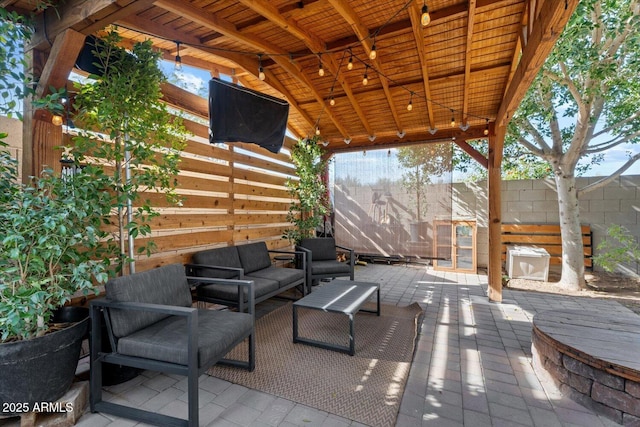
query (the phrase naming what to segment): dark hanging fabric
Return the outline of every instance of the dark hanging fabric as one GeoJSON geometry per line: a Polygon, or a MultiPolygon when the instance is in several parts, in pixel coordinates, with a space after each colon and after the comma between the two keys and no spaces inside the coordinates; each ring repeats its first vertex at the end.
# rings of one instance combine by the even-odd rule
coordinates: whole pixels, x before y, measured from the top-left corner
{"type": "Polygon", "coordinates": [[[209,91],[210,143],[233,142],[245,142],[254,143],[274,153],[278,153],[284,142],[289,110],[288,102],[265,94],[214,78],[210,80],[209,91]]]}

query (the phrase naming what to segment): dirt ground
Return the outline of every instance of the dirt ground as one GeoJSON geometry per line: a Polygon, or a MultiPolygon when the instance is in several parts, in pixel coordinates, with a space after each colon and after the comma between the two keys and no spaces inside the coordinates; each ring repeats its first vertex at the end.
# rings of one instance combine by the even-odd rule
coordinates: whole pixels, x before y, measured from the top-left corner
{"type": "Polygon", "coordinates": [[[550,271],[549,275],[548,282],[523,279],[510,279],[506,286],[510,289],[561,294],[595,298],[603,298],[614,299],[640,315],[640,280],[638,279],[617,274],[602,272],[586,272],[585,279],[587,283],[587,288],[579,291],[571,291],[560,287],[557,282],[560,278],[559,272],[550,271]]]}

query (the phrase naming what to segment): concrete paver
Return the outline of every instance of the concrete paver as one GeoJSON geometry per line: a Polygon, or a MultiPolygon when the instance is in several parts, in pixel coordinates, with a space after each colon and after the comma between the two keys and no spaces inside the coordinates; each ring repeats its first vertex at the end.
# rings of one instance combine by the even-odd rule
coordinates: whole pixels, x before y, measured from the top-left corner
{"type": "MultiPolygon", "coordinates": [[[[396,424],[401,427],[426,426],[567,426],[577,425],[591,427],[610,426],[615,424],[560,394],[553,384],[541,382],[531,366],[531,321],[538,310],[570,308],[615,312],[628,309],[613,301],[509,290],[503,290],[503,304],[489,303],[486,296],[487,275],[434,271],[430,266],[370,264],[364,267],[357,267],[356,280],[378,282],[381,286],[381,298],[384,303],[402,305],[417,301],[425,310],[416,350],[396,424]]],[[[362,426],[362,424],[274,396],[204,375],[200,379],[200,410],[201,426],[362,426]]],[[[181,377],[146,372],[128,383],[106,388],[109,398],[186,417],[185,382],[181,377]]],[[[79,421],[79,426],[130,426],[143,424],[105,415],[87,413],[79,421]]]]}

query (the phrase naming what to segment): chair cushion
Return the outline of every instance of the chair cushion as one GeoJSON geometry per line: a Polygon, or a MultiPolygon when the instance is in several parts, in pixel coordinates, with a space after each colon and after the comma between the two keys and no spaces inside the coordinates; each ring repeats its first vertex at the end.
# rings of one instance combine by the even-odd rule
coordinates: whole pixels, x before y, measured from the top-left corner
{"type": "MultiPolygon", "coordinates": [[[[234,304],[237,304],[238,298],[238,287],[236,286],[209,284],[207,285],[202,285],[197,287],[196,299],[203,299],[210,298],[227,301],[234,304]]],[[[276,280],[272,280],[258,277],[245,277],[246,280],[254,280],[254,295],[256,299],[264,295],[279,289],[279,284],[276,280]]],[[[244,293],[244,302],[248,302],[247,290],[243,287],[244,293]]]]}
{"type": "Polygon", "coordinates": [[[336,260],[336,253],[335,238],[305,238],[307,239],[302,239],[299,245],[310,250],[311,250],[313,263],[324,260],[336,260]]]}
{"type": "Polygon", "coordinates": [[[303,270],[290,268],[283,268],[271,266],[270,267],[256,271],[248,275],[247,274],[247,279],[261,278],[274,280],[278,282],[280,287],[285,287],[295,282],[302,281],[304,280],[305,274],[303,270]]]}
{"type": "MultiPolygon", "coordinates": [[[[194,253],[192,257],[193,263],[197,264],[221,266],[225,267],[242,268],[242,264],[239,257],[238,252],[235,246],[227,246],[198,252],[194,253]]],[[[206,269],[195,269],[195,275],[202,277],[225,278],[233,278],[237,276],[237,273],[232,271],[206,269]]]]}
{"type": "MultiPolygon", "coordinates": [[[[138,302],[188,307],[192,305],[190,287],[186,278],[184,266],[180,264],[173,264],[130,275],[113,278],[105,284],[106,298],[118,302],[138,302]]],[[[164,314],[133,310],[124,310],[110,309],[113,331],[116,337],[123,337],[157,322],[168,316],[164,314]]]]}
{"type": "Polygon", "coordinates": [[[258,242],[254,243],[246,244],[236,246],[243,269],[244,267],[245,275],[261,269],[270,267],[272,264],[267,247],[265,242],[258,242]]]}
{"type": "Polygon", "coordinates": [[[350,265],[346,263],[339,262],[335,260],[315,261],[315,258],[311,267],[312,271],[312,275],[325,275],[329,274],[346,275],[350,275],[350,265]]]}
{"type": "MultiPolygon", "coordinates": [[[[187,347],[188,343],[187,322],[185,317],[170,316],[144,329],[138,331],[118,341],[118,350],[121,354],[186,365],[188,357],[187,347]]],[[[251,315],[239,312],[198,309],[198,367],[208,366],[224,356],[232,344],[248,334],[253,324],[251,315]]]]}

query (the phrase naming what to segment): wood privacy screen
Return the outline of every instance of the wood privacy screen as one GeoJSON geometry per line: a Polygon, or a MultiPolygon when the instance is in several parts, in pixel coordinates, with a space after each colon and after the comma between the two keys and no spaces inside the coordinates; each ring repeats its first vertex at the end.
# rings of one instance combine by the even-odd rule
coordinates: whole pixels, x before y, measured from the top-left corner
{"type": "MultiPolygon", "coordinates": [[[[290,247],[288,240],[282,238],[284,232],[291,224],[285,221],[291,199],[284,182],[295,174],[289,155],[284,153],[274,154],[256,145],[242,143],[211,145],[207,142],[206,127],[192,123],[185,123],[189,129],[198,131],[187,143],[182,153],[178,181],[177,192],[183,199],[182,206],[171,206],[163,195],[153,191],[143,194],[141,198],[150,199],[153,206],[159,208],[161,215],[153,220],[151,237],[136,240],[136,248],[146,239],[152,239],[156,245],[156,252],[151,256],[136,256],[136,270],[141,271],[175,262],[189,262],[193,252],[210,248],[265,240],[270,249],[290,247]]],[[[295,142],[287,138],[284,147],[289,147],[295,142]]],[[[70,144],[70,136],[65,134],[65,143],[70,144]]]]}
{"type": "MultiPolygon", "coordinates": [[[[562,262],[562,244],[560,224],[513,224],[503,223],[501,227],[502,249],[502,257],[503,263],[506,259],[506,249],[507,245],[533,246],[545,249],[550,254],[549,262],[553,265],[560,265],[562,262]]],[[[592,232],[589,225],[581,225],[582,240],[584,248],[584,263],[586,268],[592,268],[592,232]]]]}

